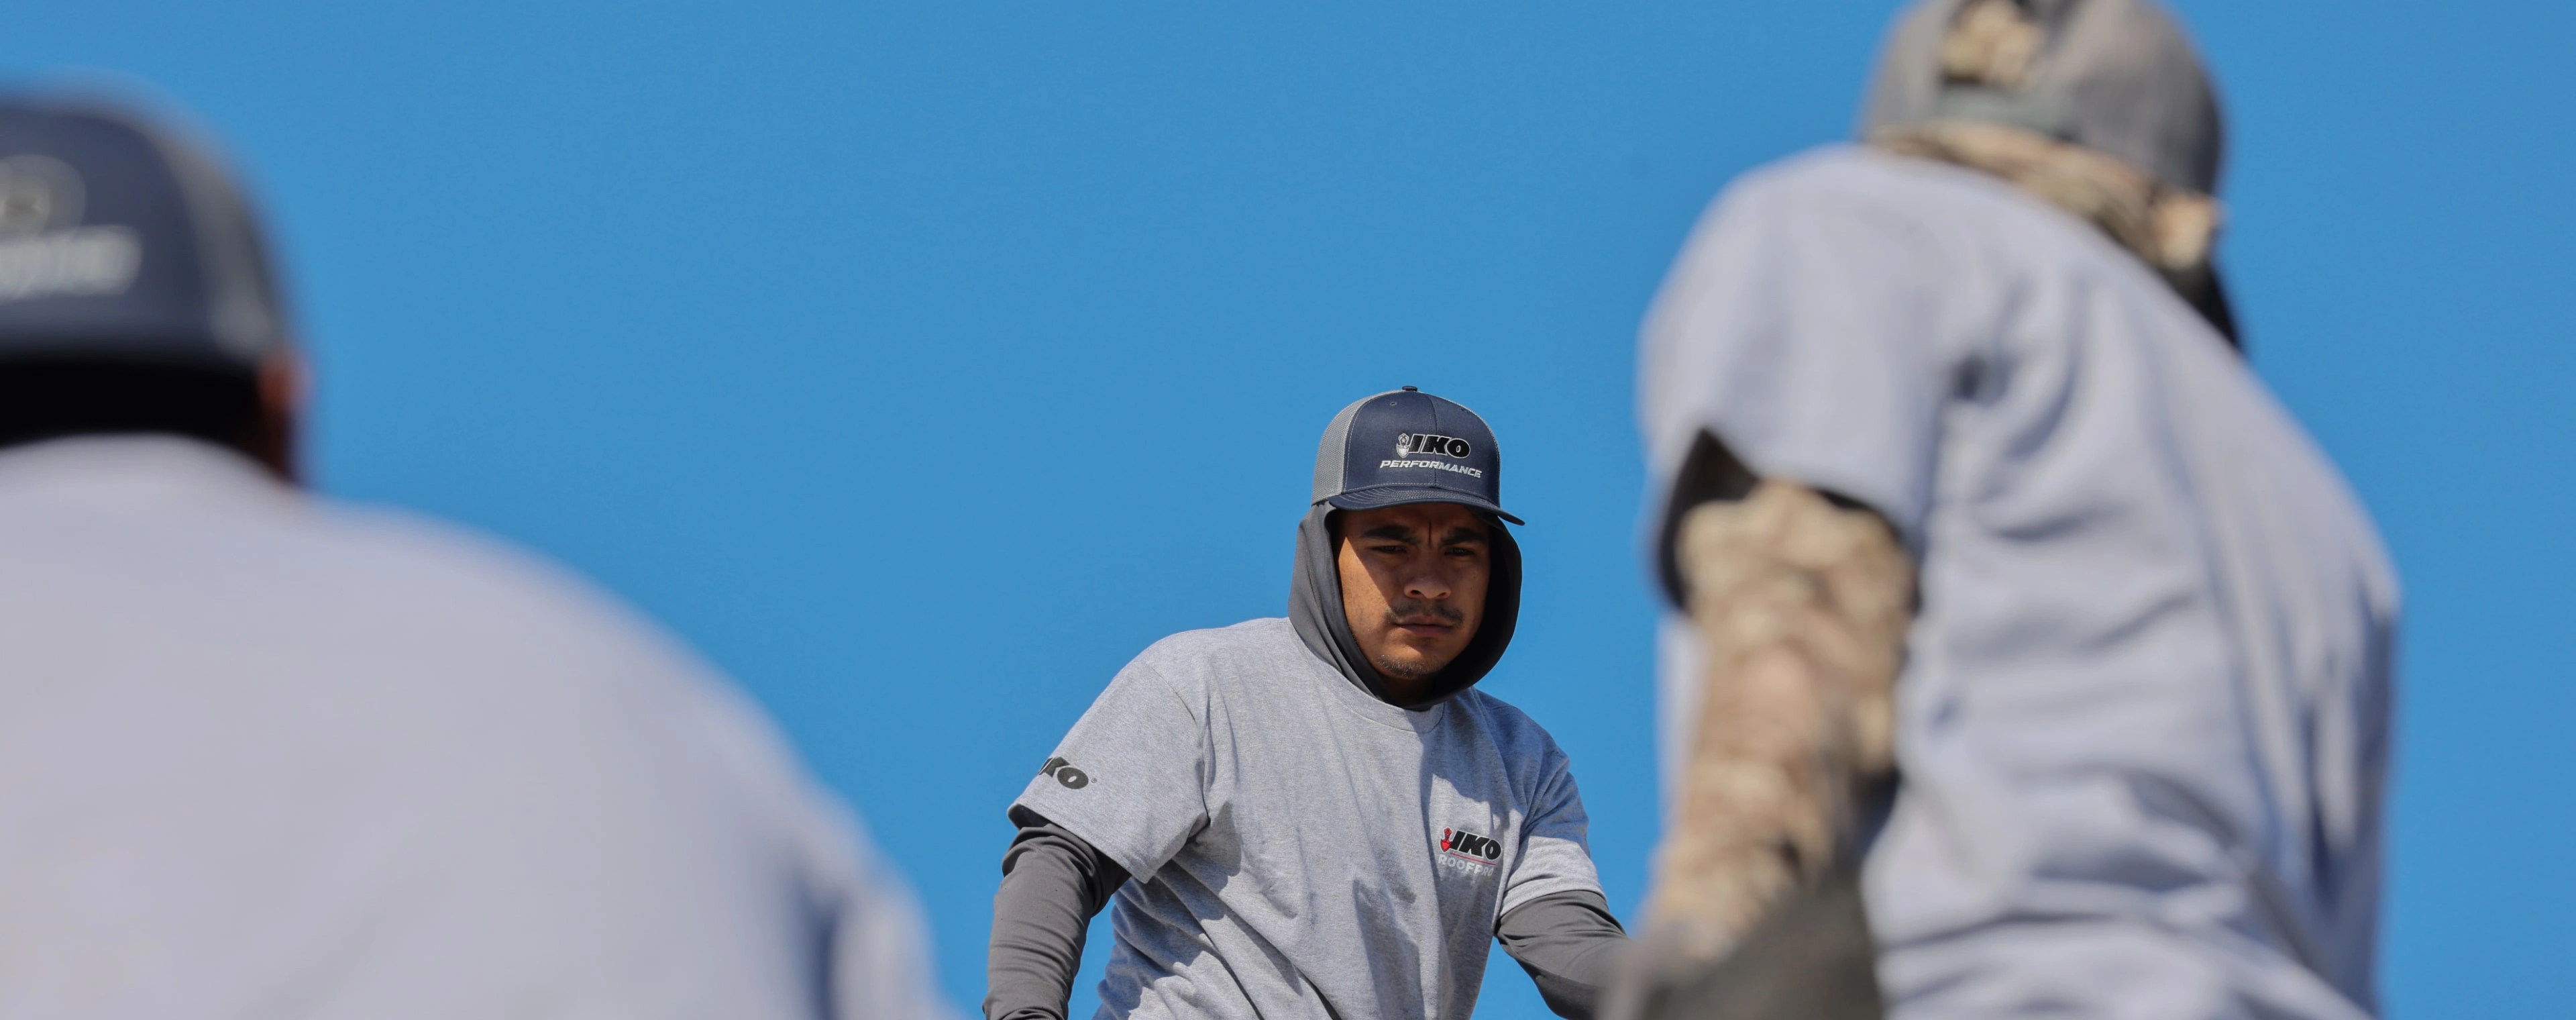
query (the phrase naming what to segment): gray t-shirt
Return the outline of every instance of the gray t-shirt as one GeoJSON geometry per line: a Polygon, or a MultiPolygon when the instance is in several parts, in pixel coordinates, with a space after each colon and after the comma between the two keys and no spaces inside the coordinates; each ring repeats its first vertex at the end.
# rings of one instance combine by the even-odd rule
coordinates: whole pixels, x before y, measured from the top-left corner
{"type": "MultiPolygon", "coordinates": [[[[2332,466],[2235,353],[2136,259],[2075,218],[1977,172],[1862,150],[1838,148],[1753,174],[1717,201],[1674,269],[1646,331],[1641,361],[1642,422],[1656,476],[1670,482],[1700,431],[1714,434],[1759,475],[1796,480],[1861,500],[1887,516],[1921,559],[1921,604],[1899,688],[1898,758],[1905,784],[1892,820],[1866,860],[1865,889],[1894,1015],[1902,1020],[2044,1013],[2101,1017],[2358,1017],[2371,1008],[2396,582],[2370,521],[2332,466]]],[[[1667,723],[1695,717],[1688,629],[1668,628],[1667,723]]]]}
{"type": "Polygon", "coordinates": [[[1081,836],[1136,877],[1116,894],[1112,920],[1117,939],[1101,991],[1103,1018],[1462,1018],[1471,1013],[1499,917],[1546,894],[1599,889],[1585,842],[1587,821],[1566,757],[1528,716],[1473,689],[1426,711],[1406,711],[1371,698],[1308,650],[1286,619],[1261,619],[1222,629],[1187,632],[1159,641],[1118,673],[1017,801],[1081,836]]]}
{"type": "Polygon", "coordinates": [[[176,438],[78,438],[0,451],[0,1016],[111,1018],[706,1018],[929,1020],[947,1015],[929,982],[923,929],[908,893],[841,809],[811,783],[756,706],[654,629],[571,577],[499,546],[421,520],[341,509],[285,488],[233,453],[176,438]]]}

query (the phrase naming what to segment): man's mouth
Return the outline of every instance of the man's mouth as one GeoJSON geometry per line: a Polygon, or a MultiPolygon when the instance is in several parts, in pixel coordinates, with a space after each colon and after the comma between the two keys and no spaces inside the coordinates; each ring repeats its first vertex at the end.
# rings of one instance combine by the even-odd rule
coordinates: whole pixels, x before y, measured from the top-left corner
{"type": "Polygon", "coordinates": [[[1440,638],[1456,631],[1463,623],[1463,614],[1417,603],[1390,614],[1390,621],[1397,629],[1415,637],[1426,638],[1440,638]]]}

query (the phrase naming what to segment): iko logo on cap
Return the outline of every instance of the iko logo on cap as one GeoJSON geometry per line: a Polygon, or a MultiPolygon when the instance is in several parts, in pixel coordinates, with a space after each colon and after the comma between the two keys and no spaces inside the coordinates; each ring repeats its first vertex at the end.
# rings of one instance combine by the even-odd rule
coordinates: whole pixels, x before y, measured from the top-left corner
{"type": "Polygon", "coordinates": [[[1396,438],[1396,458],[1405,458],[1427,454],[1441,455],[1464,460],[1472,453],[1472,447],[1468,441],[1458,438],[1420,433],[1403,433],[1396,438]]]}
{"type": "Polygon", "coordinates": [[[131,286],[141,262],[141,246],[135,231],[123,226],[79,227],[86,195],[79,174],[66,163],[48,156],[30,154],[0,158],[0,302],[64,295],[114,295],[131,286]]]}

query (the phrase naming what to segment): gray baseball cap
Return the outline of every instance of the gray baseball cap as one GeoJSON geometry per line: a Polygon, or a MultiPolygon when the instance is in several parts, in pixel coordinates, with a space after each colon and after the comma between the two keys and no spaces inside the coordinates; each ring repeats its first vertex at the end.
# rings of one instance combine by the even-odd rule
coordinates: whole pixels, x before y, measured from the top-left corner
{"type": "Polygon", "coordinates": [[[1899,17],[1885,46],[1860,127],[1864,139],[1886,127],[1947,120],[1994,122],[2028,129],[2117,158],[2170,186],[2216,195],[2224,154],[2224,128],[2215,90],[2198,53],[2180,24],[2155,0],[2015,0],[2018,7],[2045,35],[2027,79],[2011,89],[1945,79],[1943,55],[1954,22],[1971,0],[1924,0],[1899,17]]]}
{"type": "Polygon", "coordinates": [[[288,346],[288,329],[259,227],[244,197],[210,154],[129,108],[97,100],[0,95],[0,359],[51,358],[142,361],[216,368],[252,369],[288,346]]]}

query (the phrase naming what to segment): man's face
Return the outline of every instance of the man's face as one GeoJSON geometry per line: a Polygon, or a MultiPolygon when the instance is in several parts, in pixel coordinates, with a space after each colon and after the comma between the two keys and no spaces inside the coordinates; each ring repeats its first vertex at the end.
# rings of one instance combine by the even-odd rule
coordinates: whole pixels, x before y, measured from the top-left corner
{"type": "Polygon", "coordinates": [[[1390,684],[1390,692],[1401,705],[1417,702],[1428,693],[1427,679],[1453,661],[1467,647],[1481,621],[1492,569],[1489,524],[1463,505],[1448,503],[1420,503],[1377,509],[1342,511],[1333,518],[1345,618],[1362,652],[1390,684]]]}

